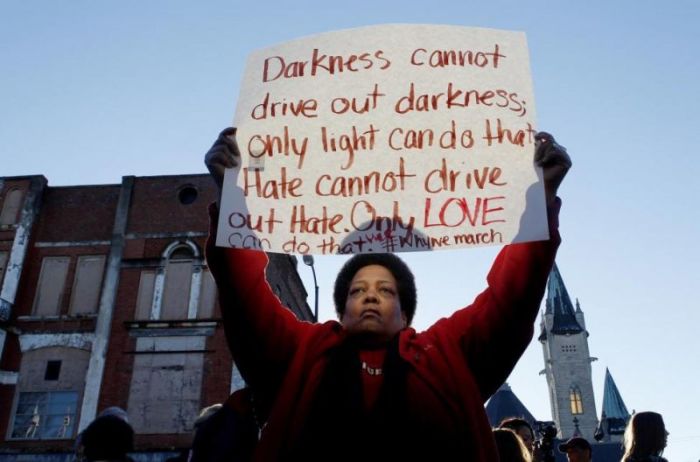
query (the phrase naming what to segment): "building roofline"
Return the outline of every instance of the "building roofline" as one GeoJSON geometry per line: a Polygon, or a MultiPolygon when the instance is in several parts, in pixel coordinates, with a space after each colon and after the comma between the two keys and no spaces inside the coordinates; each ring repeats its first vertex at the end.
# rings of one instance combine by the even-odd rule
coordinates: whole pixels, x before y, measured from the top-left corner
{"type": "MultiPolygon", "coordinates": [[[[64,188],[83,188],[106,187],[119,187],[123,182],[117,182],[93,184],[60,185],[52,186],[44,175],[36,174],[38,175],[6,176],[0,176],[0,181],[14,181],[27,180],[35,178],[42,178],[46,183],[48,187],[53,189],[64,188]]],[[[186,174],[162,175],[146,175],[142,176],[132,175],[125,175],[120,178],[134,178],[135,180],[146,179],[167,179],[180,178],[207,177],[211,175],[208,173],[184,173],[186,174]]]]}

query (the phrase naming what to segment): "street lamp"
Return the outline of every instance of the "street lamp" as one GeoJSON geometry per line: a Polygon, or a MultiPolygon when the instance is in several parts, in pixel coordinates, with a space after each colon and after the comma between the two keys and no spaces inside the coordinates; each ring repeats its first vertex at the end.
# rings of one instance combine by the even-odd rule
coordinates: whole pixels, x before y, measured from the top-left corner
{"type": "Polygon", "coordinates": [[[304,264],[311,267],[314,281],[315,295],[314,314],[314,318],[315,322],[318,322],[318,307],[319,287],[317,281],[314,264],[314,259],[312,255],[303,255],[302,257],[304,264]]]}

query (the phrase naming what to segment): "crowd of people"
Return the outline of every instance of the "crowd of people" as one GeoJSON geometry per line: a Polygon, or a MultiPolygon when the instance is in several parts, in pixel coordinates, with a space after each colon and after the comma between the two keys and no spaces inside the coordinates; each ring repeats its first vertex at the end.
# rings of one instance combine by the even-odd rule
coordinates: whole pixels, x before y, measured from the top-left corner
{"type": "MultiPolygon", "coordinates": [[[[619,462],[668,462],[661,456],[667,444],[668,433],[661,415],[655,412],[646,411],[634,413],[629,420],[624,433],[623,442],[623,453],[619,462]]],[[[526,420],[519,418],[509,418],[502,421],[498,428],[493,430],[501,462],[547,462],[554,460],[554,455],[542,453],[536,446],[532,427],[526,420]]],[[[594,449],[590,442],[580,435],[575,435],[558,445],[559,452],[566,455],[568,462],[590,462],[594,460],[594,449]]]]}
{"type": "MultiPolygon", "coordinates": [[[[242,390],[225,403],[219,403],[203,408],[193,424],[192,445],[166,460],[169,462],[233,462],[254,460],[253,456],[259,435],[254,421],[245,421],[250,418],[235,400],[248,399],[248,390],[242,390]]],[[[134,449],[134,433],[125,410],[117,407],[111,407],[104,410],[76,439],[76,462],[106,461],[111,462],[133,462],[129,455],[134,449]]],[[[659,413],[647,411],[632,414],[624,433],[622,462],[668,462],[662,456],[667,443],[668,434],[662,417],[659,413]]],[[[531,424],[525,419],[514,417],[503,420],[492,432],[497,450],[498,460],[502,462],[553,462],[555,455],[542,452],[536,442],[536,438],[531,424]]],[[[582,436],[574,436],[558,445],[558,451],[566,456],[568,462],[592,462],[594,458],[594,447],[582,436]]]]}
{"type": "MultiPolygon", "coordinates": [[[[217,284],[222,315],[229,348],[248,387],[231,395],[227,402],[204,409],[195,423],[192,446],[171,461],[392,460],[549,461],[537,451],[533,429],[527,421],[513,417],[492,430],[483,405],[508,376],[532,338],[534,324],[559,244],[558,215],[561,204],[556,192],[572,164],[567,152],[550,134],[540,132],[536,137],[534,164],[542,170],[550,236],[549,240],[506,245],[499,253],[487,277],[487,288],[470,304],[419,333],[410,327],[417,306],[416,285],[410,268],[396,255],[389,253],[353,255],[337,275],[333,296],[338,320],[315,324],[300,321],[282,305],[265,278],[267,254],[252,250],[214,247],[219,206],[210,206],[211,225],[206,260],[217,284]]],[[[86,460],[126,461],[133,446],[133,433],[125,414],[113,410],[100,416],[79,436],[78,453],[86,460]]],[[[625,436],[624,462],[656,462],[665,446],[666,433],[658,413],[636,413],[632,418],[625,436]]],[[[215,183],[222,188],[225,169],[242,166],[233,128],[224,129],[204,158],[215,183]]],[[[571,462],[591,460],[592,446],[582,437],[574,437],[558,446],[571,462]]]]}

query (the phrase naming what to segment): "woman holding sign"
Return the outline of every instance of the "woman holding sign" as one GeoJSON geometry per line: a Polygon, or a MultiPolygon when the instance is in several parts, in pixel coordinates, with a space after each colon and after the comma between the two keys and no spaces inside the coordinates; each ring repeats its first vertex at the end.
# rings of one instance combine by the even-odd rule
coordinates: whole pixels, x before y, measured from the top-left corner
{"type": "MultiPolygon", "coordinates": [[[[212,206],[212,222],[207,257],[219,289],[222,313],[229,345],[239,369],[253,393],[256,411],[262,428],[254,460],[442,460],[497,461],[498,456],[483,404],[508,376],[531,339],[535,320],[560,239],[557,231],[560,202],[555,193],[571,164],[565,150],[546,132],[537,135],[535,163],[543,168],[550,224],[550,240],[508,245],[500,252],[488,276],[488,286],[471,304],[419,334],[410,327],[416,305],[416,290],[412,273],[403,261],[391,254],[363,254],[352,257],[342,268],[335,283],[334,299],[339,320],[318,324],[298,321],[281,303],[265,280],[266,254],[257,251],[214,247],[217,209],[212,206]]],[[[204,159],[217,185],[222,186],[224,169],[240,165],[234,129],[224,130],[204,159]]]]}

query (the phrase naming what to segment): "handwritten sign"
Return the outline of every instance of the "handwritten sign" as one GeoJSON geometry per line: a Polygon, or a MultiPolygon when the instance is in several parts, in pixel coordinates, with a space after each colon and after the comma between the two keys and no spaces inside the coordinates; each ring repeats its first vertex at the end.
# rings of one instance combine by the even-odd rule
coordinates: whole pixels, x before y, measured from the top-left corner
{"type": "Polygon", "coordinates": [[[524,33],[451,26],[385,25],[327,33],[293,41],[252,53],[248,59],[234,121],[242,159],[242,167],[226,172],[217,245],[287,253],[320,254],[436,250],[544,239],[548,236],[541,174],[533,167],[535,108],[524,33]]]}

